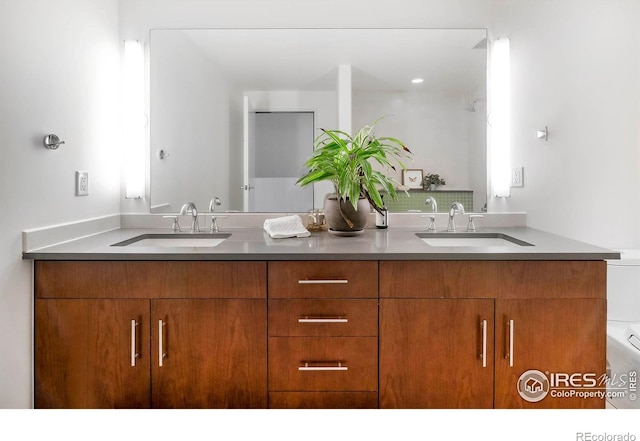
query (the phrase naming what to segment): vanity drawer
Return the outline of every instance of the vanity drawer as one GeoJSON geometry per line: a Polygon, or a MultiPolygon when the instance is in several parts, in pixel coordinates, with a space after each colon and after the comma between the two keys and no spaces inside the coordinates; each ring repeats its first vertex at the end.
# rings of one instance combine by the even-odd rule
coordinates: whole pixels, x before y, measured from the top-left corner
{"type": "Polygon", "coordinates": [[[37,298],[266,298],[266,262],[240,261],[217,262],[213,261],[35,261],[35,294],[37,298]]]}
{"type": "Polygon", "coordinates": [[[380,298],[403,298],[606,298],[606,262],[602,261],[381,261],[380,266],[380,298]]]}
{"type": "Polygon", "coordinates": [[[496,263],[491,261],[385,261],[380,263],[380,298],[405,298],[495,298],[497,293],[497,278],[496,263]]]}
{"type": "Polygon", "coordinates": [[[370,299],[272,299],[268,303],[268,318],[269,336],[326,336],[330,337],[345,336],[378,336],[378,301],[370,299]]]}
{"type": "Polygon", "coordinates": [[[285,262],[279,261],[277,262],[268,262],[268,290],[270,298],[378,298],[378,261],[301,261],[285,262]]]}
{"type": "Polygon", "coordinates": [[[275,409],[367,409],[378,408],[378,392],[350,392],[269,392],[269,407],[275,409]]]}
{"type": "Polygon", "coordinates": [[[376,337],[269,337],[268,349],[269,391],[377,391],[378,356],[376,337]]]}

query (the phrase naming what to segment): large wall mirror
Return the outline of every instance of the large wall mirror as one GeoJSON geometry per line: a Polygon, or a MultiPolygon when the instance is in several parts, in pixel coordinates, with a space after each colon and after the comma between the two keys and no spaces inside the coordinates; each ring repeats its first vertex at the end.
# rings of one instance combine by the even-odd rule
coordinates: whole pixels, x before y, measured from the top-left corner
{"type": "MultiPolygon", "coordinates": [[[[303,163],[313,152],[313,141],[321,128],[337,128],[346,111],[353,131],[384,115],[376,130],[377,135],[398,137],[415,153],[407,167],[423,174],[437,173],[447,181],[434,195],[459,198],[456,192],[473,195],[465,207],[469,211],[482,211],[487,199],[486,122],[486,29],[225,29],[163,30],[150,31],[150,180],[151,212],[177,212],[186,201],[193,201],[200,211],[206,211],[211,199],[219,196],[223,205],[216,210],[235,212],[301,212],[321,207],[324,196],[332,187],[299,188],[294,182],[304,173],[303,163]],[[343,72],[351,72],[348,97],[345,103],[343,72]]],[[[407,193],[414,208],[392,206],[392,211],[415,211],[415,202],[423,207],[426,193],[414,188],[407,193]]],[[[394,176],[400,185],[403,178],[398,170],[394,176]]]]}

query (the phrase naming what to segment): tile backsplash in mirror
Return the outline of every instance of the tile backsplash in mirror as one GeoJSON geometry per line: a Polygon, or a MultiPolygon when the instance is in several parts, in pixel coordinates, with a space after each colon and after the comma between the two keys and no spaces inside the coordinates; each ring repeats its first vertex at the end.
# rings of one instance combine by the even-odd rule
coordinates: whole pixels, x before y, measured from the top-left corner
{"type": "Polygon", "coordinates": [[[397,191],[397,200],[393,200],[386,194],[384,198],[385,204],[390,212],[407,212],[410,210],[419,210],[423,212],[431,212],[431,207],[425,205],[426,198],[433,197],[436,201],[438,205],[438,212],[447,212],[452,203],[456,202],[460,202],[464,207],[467,212],[478,211],[473,209],[473,191],[455,190],[430,191],[416,190],[412,190],[407,193],[403,191],[397,191]]]}

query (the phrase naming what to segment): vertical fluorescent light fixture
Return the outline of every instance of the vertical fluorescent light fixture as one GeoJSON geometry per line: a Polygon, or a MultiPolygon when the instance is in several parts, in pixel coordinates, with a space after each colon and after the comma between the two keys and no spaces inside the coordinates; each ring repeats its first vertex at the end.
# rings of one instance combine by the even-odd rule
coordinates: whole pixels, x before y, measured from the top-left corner
{"type": "Polygon", "coordinates": [[[144,75],[144,46],[137,41],[125,41],[124,46],[123,99],[123,120],[124,138],[123,142],[125,166],[126,199],[135,199],[144,197],[145,191],[145,130],[144,75]]]}
{"type": "Polygon", "coordinates": [[[510,39],[498,39],[493,42],[491,49],[491,68],[490,73],[491,77],[490,92],[491,104],[490,108],[491,164],[491,178],[493,193],[496,197],[510,197],[510,139],[511,135],[510,106],[510,39]]]}

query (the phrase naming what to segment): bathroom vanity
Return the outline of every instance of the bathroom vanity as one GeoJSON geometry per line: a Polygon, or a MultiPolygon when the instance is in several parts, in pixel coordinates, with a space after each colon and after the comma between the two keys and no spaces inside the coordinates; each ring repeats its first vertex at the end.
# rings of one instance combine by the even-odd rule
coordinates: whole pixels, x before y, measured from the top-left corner
{"type": "Polygon", "coordinates": [[[123,229],[27,253],[24,257],[35,261],[35,404],[37,408],[557,408],[603,408],[606,401],[596,398],[547,396],[536,402],[525,400],[518,390],[521,374],[534,369],[555,378],[571,378],[572,386],[585,386],[581,379],[606,373],[606,259],[618,257],[618,253],[525,228],[500,230],[531,246],[430,246],[415,234],[422,230],[397,228],[386,231],[366,230],[362,236],[345,238],[317,232],[308,238],[273,240],[257,229],[227,230],[232,234],[215,247],[111,246],[149,232],[123,229]]]}

